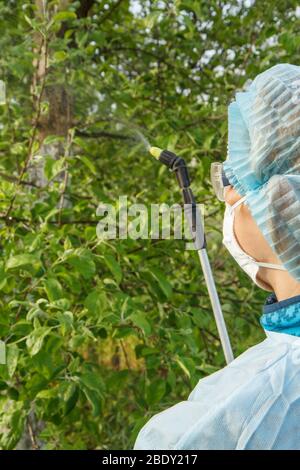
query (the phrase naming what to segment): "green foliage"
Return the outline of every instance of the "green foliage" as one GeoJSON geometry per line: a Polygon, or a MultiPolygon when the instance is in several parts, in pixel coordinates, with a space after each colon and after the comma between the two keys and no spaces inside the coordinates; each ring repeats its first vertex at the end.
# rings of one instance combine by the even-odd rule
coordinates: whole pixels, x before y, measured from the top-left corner
{"type": "Polygon", "coordinates": [[[131,239],[100,241],[96,234],[98,203],[117,202],[120,195],[128,195],[128,203],[181,203],[181,196],[172,175],[150,158],[141,142],[134,140],[136,125],[154,145],[176,151],[189,163],[197,201],[205,203],[205,223],[209,253],[235,354],[239,354],[263,338],[258,320],[265,294],[254,288],[221,245],[222,205],[214,198],[209,181],[209,163],[226,157],[227,107],[235,91],[256,74],[279,62],[298,63],[299,25],[295,13],[297,2],[260,1],[249,7],[246,2],[189,0],[163,1],[96,1],[86,12],[84,0],[64,2],[51,1],[46,17],[40,15],[32,2],[0,1],[0,78],[7,84],[7,104],[0,108],[0,226],[1,248],[0,275],[0,339],[6,342],[7,365],[0,365],[0,449],[14,449],[34,419],[37,424],[32,445],[52,449],[130,449],[141,426],[154,414],[186,398],[199,379],[224,366],[224,360],[203,278],[196,253],[184,250],[184,241],[131,239]],[[48,55],[48,67],[44,83],[33,85],[41,40],[48,55]],[[63,126],[68,117],[68,108],[72,116],[68,134],[56,130],[57,121],[63,126]],[[42,185],[35,173],[44,164],[42,185]],[[53,105],[58,102],[60,111],[53,117],[53,105]]]}

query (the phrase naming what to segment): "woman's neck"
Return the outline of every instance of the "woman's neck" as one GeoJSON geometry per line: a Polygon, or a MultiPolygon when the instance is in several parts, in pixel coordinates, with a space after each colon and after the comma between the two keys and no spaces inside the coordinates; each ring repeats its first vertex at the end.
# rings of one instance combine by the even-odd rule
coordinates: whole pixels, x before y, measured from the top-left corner
{"type": "Polygon", "coordinates": [[[295,296],[300,294],[300,282],[296,281],[288,272],[273,270],[268,268],[267,282],[273,289],[278,301],[284,300],[295,296]]]}

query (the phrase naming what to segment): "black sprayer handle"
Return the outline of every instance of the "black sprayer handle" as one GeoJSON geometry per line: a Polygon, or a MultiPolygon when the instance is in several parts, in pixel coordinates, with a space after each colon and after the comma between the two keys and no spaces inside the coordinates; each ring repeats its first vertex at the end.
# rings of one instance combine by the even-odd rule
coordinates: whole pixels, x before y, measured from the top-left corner
{"type": "MultiPolygon", "coordinates": [[[[192,229],[193,233],[196,233],[197,227],[197,207],[195,199],[192,191],[190,187],[191,182],[189,176],[187,167],[184,159],[171,152],[167,150],[163,150],[160,155],[158,159],[164,164],[172,171],[174,171],[177,179],[178,184],[181,189],[183,196],[184,204],[190,204],[192,208],[192,229]]],[[[203,243],[201,248],[206,248],[206,240],[204,234],[203,239],[203,243]]]]}

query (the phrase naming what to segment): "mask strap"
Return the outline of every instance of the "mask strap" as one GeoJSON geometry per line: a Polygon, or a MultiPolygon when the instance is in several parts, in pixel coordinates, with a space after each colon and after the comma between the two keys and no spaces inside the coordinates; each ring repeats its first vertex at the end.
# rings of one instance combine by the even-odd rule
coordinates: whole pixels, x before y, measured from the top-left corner
{"type": "Polygon", "coordinates": [[[231,207],[231,211],[233,211],[235,207],[236,207],[245,201],[247,196],[246,195],[244,196],[231,206],[229,207],[231,207]]]}
{"type": "Polygon", "coordinates": [[[268,263],[260,262],[256,262],[257,265],[261,267],[264,267],[273,269],[282,270],[286,271],[286,268],[284,266],[277,264],[268,263]]]}
{"type": "MultiPolygon", "coordinates": [[[[259,262],[254,260],[255,264],[258,266],[263,267],[280,270],[286,271],[287,270],[283,265],[270,263],[259,262]]],[[[230,205],[231,213],[232,213],[235,207],[239,206],[241,204],[246,200],[247,196],[248,195],[245,195],[239,200],[231,206],[230,205]]]]}

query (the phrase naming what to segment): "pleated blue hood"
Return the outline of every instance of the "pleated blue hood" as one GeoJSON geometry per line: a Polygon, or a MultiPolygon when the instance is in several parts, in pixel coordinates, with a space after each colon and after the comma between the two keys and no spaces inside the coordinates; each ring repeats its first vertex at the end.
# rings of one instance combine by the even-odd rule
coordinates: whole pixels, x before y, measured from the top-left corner
{"type": "Polygon", "coordinates": [[[289,272],[296,280],[300,281],[300,93],[300,66],[288,64],[278,64],[257,76],[245,90],[237,93],[234,101],[228,106],[228,154],[224,166],[224,170],[230,182],[239,194],[246,197],[246,203],[264,236],[283,264],[289,272]]]}

